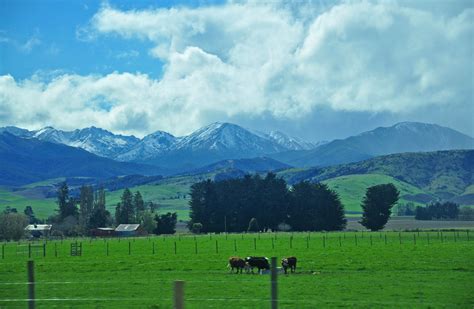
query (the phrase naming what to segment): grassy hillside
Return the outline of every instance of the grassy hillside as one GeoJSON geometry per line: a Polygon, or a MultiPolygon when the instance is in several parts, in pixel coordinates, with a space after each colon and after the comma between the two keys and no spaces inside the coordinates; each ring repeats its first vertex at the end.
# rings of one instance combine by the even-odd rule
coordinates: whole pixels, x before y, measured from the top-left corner
{"type": "Polygon", "coordinates": [[[414,196],[425,195],[426,193],[418,188],[389,176],[374,174],[367,174],[365,175],[351,175],[338,177],[324,181],[329,187],[338,193],[344,206],[346,211],[362,211],[360,205],[367,188],[376,185],[380,184],[393,183],[400,192],[400,198],[399,203],[413,202],[415,204],[419,203],[411,197],[414,196]]]}
{"type": "Polygon", "coordinates": [[[29,198],[5,188],[0,188],[0,211],[2,211],[8,206],[13,208],[17,208],[18,212],[23,212],[26,206],[32,206],[35,213],[36,217],[41,218],[45,218],[54,213],[54,211],[57,207],[55,199],[39,198],[29,198]]]}

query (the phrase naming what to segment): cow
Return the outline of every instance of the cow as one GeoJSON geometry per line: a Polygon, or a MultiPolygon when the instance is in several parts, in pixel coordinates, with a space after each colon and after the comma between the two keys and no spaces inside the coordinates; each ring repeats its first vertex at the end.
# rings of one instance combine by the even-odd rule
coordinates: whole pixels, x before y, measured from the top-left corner
{"type": "Polygon", "coordinates": [[[292,273],[296,271],[297,259],[296,257],[292,256],[290,257],[284,258],[281,260],[281,264],[284,270],[285,274],[287,274],[287,269],[289,268],[292,273]]]}
{"type": "Polygon", "coordinates": [[[271,269],[270,268],[270,265],[268,261],[268,258],[264,257],[248,257],[244,259],[253,274],[253,268],[257,268],[259,272],[264,269],[267,270],[271,269]]]}
{"type": "Polygon", "coordinates": [[[239,273],[239,269],[241,274],[244,268],[246,268],[246,264],[245,260],[239,257],[230,257],[228,267],[230,267],[232,273],[236,268],[236,273],[239,273]]]}

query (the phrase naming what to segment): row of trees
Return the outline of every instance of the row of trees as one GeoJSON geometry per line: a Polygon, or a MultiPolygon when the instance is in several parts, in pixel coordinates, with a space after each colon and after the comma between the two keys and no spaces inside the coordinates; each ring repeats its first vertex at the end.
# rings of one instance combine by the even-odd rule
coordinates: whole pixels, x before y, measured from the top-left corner
{"type": "Polygon", "coordinates": [[[445,203],[438,202],[430,204],[425,207],[417,206],[415,212],[415,219],[420,220],[429,220],[438,219],[436,220],[445,219],[454,219],[458,218],[460,211],[459,205],[455,203],[451,202],[443,202],[445,203]]]}
{"type": "Polygon", "coordinates": [[[313,230],[342,230],[346,224],[346,220],[344,216],[344,209],[336,192],[329,189],[326,185],[303,182],[296,184],[290,191],[284,180],[276,177],[274,173],[269,173],[263,178],[258,175],[251,176],[247,175],[243,178],[218,181],[207,180],[195,184],[191,187],[190,216],[189,228],[195,230],[198,223],[201,232],[240,232],[249,230],[249,223],[253,218],[258,224],[259,230],[265,231],[269,229],[276,230],[283,224],[289,224],[294,231],[313,230]]]}

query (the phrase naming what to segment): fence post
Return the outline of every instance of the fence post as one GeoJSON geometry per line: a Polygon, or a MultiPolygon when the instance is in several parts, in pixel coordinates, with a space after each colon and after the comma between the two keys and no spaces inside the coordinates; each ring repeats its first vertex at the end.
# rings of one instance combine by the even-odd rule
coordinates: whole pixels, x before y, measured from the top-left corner
{"type": "Polygon", "coordinates": [[[197,243],[195,240],[195,254],[198,254],[198,250],[197,243]]]}
{"type": "Polygon", "coordinates": [[[30,260],[27,262],[28,278],[28,308],[30,309],[34,309],[35,307],[35,288],[34,269],[34,261],[30,260]]]}
{"type": "Polygon", "coordinates": [[[256,238],[254,238],[254,250],[256,250],[256,238]]]}
{"type": "Polygon", "coordinates": [[[273,309],[277,309],[278,307],[278,298],[277,291],[278,293],[277,286],[277,258],[275,257],[271,257],[271,308],[273,309]]]}
{"type": "Polygon", "coordinates": [[[358,244],[357,237],[357,233],[355,233],[355,243],[356,247],[358,244]]]}
{"type": "Polygon", "coordinates": [[[2,244],[2,258],[3,260],[5,256],[5,252],[4,254],[5,250],[5,244],[2,244]]]}
{"type": "Polygon", "coordinates": [[[274,249],[274,238],[271,238],[272,244],[272,249],[274,249]]]}
{"type": "Polygon", "coordinates": [[[174,308],[177,309],[184,309],[184,281],[175,281],[174,286],[174,308]]]}
{"type": "Polygon", "coordinates": [[[234,238],[234,252],[238,251],[237,250],[236,240],[234,238]]]}
{"type": "Polygon", "coordinates": [[[292,242],[293,238],[294,237],[290,236],[290,249],[292,249],[292,242]]]}
{"type": "Polygon", "coordinates": [[[31,242],[29,242],[28,245],[28,255],[30,259],[31,257],[31,242]]]}
{"type": "Polygon", "coordinates": [[[154,256],[155,252],[155,243],[153,240],[152,245],[152,253],[154,256]]]}
{"type": "Polygon", "coordinates": [[[43,243],[43,257],[47,256],[46,255],[46,243],[43,243]]]}
{"type": "Polygon", "coordinates": [[[216,254],[218,254],[218,240],[216,240],[216,254]]]}

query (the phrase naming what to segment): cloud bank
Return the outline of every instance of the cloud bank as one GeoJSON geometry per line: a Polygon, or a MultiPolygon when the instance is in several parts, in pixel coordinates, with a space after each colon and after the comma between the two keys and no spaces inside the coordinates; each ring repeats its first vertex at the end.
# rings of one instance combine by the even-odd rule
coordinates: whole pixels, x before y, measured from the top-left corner
{"type": "Polygon", "coordinates": [[[16,80],[9,74],[0,78],[0,123],[15,123],[36,126],[50,124],[67,129],[95,124],[117,132],[140,135],[157,129],[166,130],[178,135],[185,134],[202,125],[227,117],[256,117],[267,115],[280,119],[296,120],[320,108],[329,108],[336,111],[411,113],[434,106],[467,107],[473,104],[473,67],[474,9],[467,7],[448,15],[421,6],[413,7],[392,2],[345,2],[327,7],[309,5],[303,9],[281,4],[230,3],[212,7],[157,9],[123,11],[109,6],[102,7],[81,31],[89,37],[99,40],[104,36],[114,36],[128,40],[141,40],[152,44],[148,55],[164,63],[162,78],[154,79],[141,73],[114,72],[104,76],[64,74],[51,79],[34,76],[26,80],[16,80]]]}

